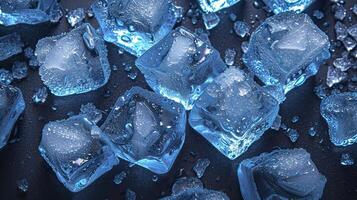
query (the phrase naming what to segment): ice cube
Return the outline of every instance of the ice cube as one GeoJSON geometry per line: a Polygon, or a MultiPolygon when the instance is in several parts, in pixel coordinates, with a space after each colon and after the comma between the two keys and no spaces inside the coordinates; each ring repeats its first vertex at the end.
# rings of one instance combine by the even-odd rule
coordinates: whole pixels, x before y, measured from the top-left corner
{"type": "Polygon", "coordinates": [[[143,0],[139,1],[127,0],[96,0],[92,6],[95,16],[98,21],[106,41],[113,43],[134,55],[139,56],[141,55],[155,44],[171,31],[179,17],[179,8],[174,5],[170,0],[143,0]]]}
{"type": "Polygon", "coordinates": [[[0,25],[8,26],[18,24],[36,24],[48,21],[54,22],[58,22],[60,18],[61,18],[63,14],[62,9],[59,4],[57,0],[0,0],[0,25]]]}
{"type": "Polygon", "coordinates": [[[264,3],[276,14],[289,11],[294,11],[298,13],[299,13],[305,10],[308,6],[316,0],[263,0],[264,3]]]}
{"type": "Polygon", "coordinates": [[[197,101],[192,110],[189,117],[189,121],[191,126],[204,137],[222,153],[229,158],[233,160],[246,151],[250,145],[261,137],[265,131],[271,127],[278,113],[279,107],[279,102],[274,98],[263,88],[257,84],[243,72],[234,68],[229,68],[222,74],[215,79],[206,89],[197,101]]]}
{"type": "Polygon", "coordinates": [[[348,92],[346,93],[334,94],[330,96],[323,99],[321,103],[320,110],[321,114],[326,121],[329,127],[329,133],[331,142],[337,146],[345,146],[350,145],[357,142],[357,92],[348,92]]]}
{"type": "Polygon", "coordinates": [[[320,173],[310,157],[310,154],[303,149],[286,149],[282,150],[276,150],[270,153],[264,153],[258,156],[242,161],[239,166],[238,171],[238,175],[240,186],[240,190],[244,199],[247,200],[270,199],[290,199],[313,200],[317,200],[321,199],[326,181],[326,178],[320,173]]]}
{"type": "Polygon", "coordinates": [[[76,8],[78,9],[71,10],[66,17],[67,17],[67,22],[73,27],[77,26],[76,25],[81,23],[85,18],[85,12],[83,8],[76,8]]]}
{"type": "Polygon", "coordinates": [[[107,50],[104,42],[94,29],[90,24],[84,24],[68,33],[42,39],[38,43],[36,49],[37,58],[40,64],[40,76],[45,85],[50,89],[52,93],[58,96],[63,96],[88,92],[97,89],[107,83],[110,75],[110,68],[107,57],[107,50]]]}
{"type": "Polygon", "coordinates": [[[247,35],[249,34],[250,30],[250,25],[247,23],[243,21],[236,21],[234,24],[233,28],[236,34],[241,37],[243,38],[247,35]]]}
{"type": "Polygon", "coordinates": [[[201,8],[204,12],[216,12],[222,9],[232,6],[240,1],[241,0],[198,0],[199,3],[201,8]]]}
{"type": "Polygon", "coordinates": [[[162,198],[161,200],[186,200],[190,199],[201,200],[229,200],[229,198],[225,193],[218,191],[211,190],[205,189],[203,188],[203,184],[199,179],[191,177],[187,178],[188,177],[184,177],[179,179],[174,183],[174,184],[172,188],[172,195],[167,197],[162,198]]]}
{"type": "Polygon", "coordinates": [[[25,103],[21,92],[19,89],[9,85],[4,85],[0,83],[0,128],[1,126],[0,133],[0,149],[5,146],[8,140],[11,133],[11,131],[15,123],[22,112],[24,111],[25,107],[25,103]]]}
{"type": "Polygon", "coordinates": [[[119,98],[105,122],[101,127],[104,133],[108,135],[112,143],[116,155],[123,159],[141,166],[150,170],[158,174],[162,174],[168,172],[181,149],[185,138],[186,114],[184,109],[181,105],[156,94],[138,87],[134,87],[119,98]]]}
{"type": "Polygon", "coordinates": [[[321,63],[326,59],[330,57],[329,49],[330,45],[328,36],[314,24],[308,15],[304,14],[297,14],[293,12],[286,12],[271,17],[261,24],[251,36],[247,53],[244,54],[243,60],[250,70],[267,85],[283,85],[286,93],[295,87],[304,83],[307,78],[316,74],[321,63]]]}
{"type": "Polygon", "coordinates": [[[204,23],[205,26],[207,30],[213,29],[214,28],[219,24],[220,20],[219,16],[215,13],[203,13],[202,16],[204,23]]]}
{"type": "Polygon", "coordinates": [[[21,36],[16,33],[13,33],[0,37],[0,61],[2,61],[14,55],[21,53],[24,46],[23,42],[21,40],[21,36]]]}
{"type": "Polygon", "coordinates": [[[199,96],[203,90],[213,79],[215,77],[226,69],[226,65],[220,57],[219,52],[206,42],[200,39],[197,35],[182,27],[180,27],[173,31],[157,44],[136,60],[136,65],[144,75],[147,82],[154,91],[166,97],[182,104],[187,110],[191,109],[195,101],[199,96]]]}
{"type": "Polygon", "coordinates": [[[118,160],[115,156],[110,147],[106,143],[108,140],[98,127],[92,122],[82,115],[77,115],[64,120],[50,122],[43,127],[41,143],[40,142],[39,150],[42,156],[52,168],[60,182],[62,182],[71,192],[77,192],[85,188],[103,174],[111,169],[114,165],[118,164],[118,160]]]}

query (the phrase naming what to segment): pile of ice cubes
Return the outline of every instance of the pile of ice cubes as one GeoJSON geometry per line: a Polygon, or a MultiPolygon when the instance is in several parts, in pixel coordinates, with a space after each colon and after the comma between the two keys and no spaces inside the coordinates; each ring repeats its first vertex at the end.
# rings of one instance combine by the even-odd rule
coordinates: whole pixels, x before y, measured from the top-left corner
{"type": "MultiPolygon", "coordinates": [[[[157,174],[164,174],[170,171],[185,142],[187,123],[225,156],[233,161],[241,155],[270,128],[279,129],[281,118],[278,113],[287,93],[301,85],[310,77],[318,73],[320,66],[328,59],[333,48],[328,37],[307,14],[302,13],[314,0],[263,0],[275,14],[265,20],[250,34],[250,24],[236,20],[237,16],[230,15],[236,33],[243,38],[251,35],[244,48],[243,61],[247,68],[234,67],[236,54],[235,49],[227,49],[224,62],[219,52],[211,43],[207,35],[192,31],[178,23],[183,16],[183,9],[169,0],[96,0],[91,8],[99,24],[98,31],[87,23],[82,23],[85,17],[84,9],[73,10],[67,16],[68,23],[73,27],[71,31],[39,40],[34,51],[30,48],[25,49],[25,56],[31,60],[31,67],[39,66],[39,76],[54,96],[65,96],[85,93],[96,90],[107,84],[111,73],[105,41],[113,43],[123,50],[137,57],[135,64],[143,75],[151,91],[138,87],[133,87],[119,97],[105,120],[101,123],[102,113],[92,104],[82,105],[81,112],[66,119],[48,122],[43,128],[39,151],[61,182],[72,192],[77,192],[85,188],[103,174],[119,163],[119,158],[147,169],[157,174]]],[[[326,180],[304,149],[278,150],[242,161],[237,171],[242,194],[245,200],[268,199],[321,199],[326,180]]],[[[350,92],[337,92],[323,99],[321,106],[321,114],[328,124],[331,141],[338,146],[346,146],[357,142],[356,43],[357,23],[348,27],[341,22],[347,13],[343,5],[336,3],[333,9],[338,20],[335,26],[337,40],[341,41],[346,50],[328,69],[326,83],[330,87],[347,79],[349,70],[353,70],[348,87],[350,92]]],[[[12,73],[5,69],[0,69],[0,148],[5,147],[15,123],[25,108],[25,102],[20,89],[10,85],[16,79],[27,78],[27,63],[15,62],[12,73]]],[[[64,12],[57,0],[5,0],[0,2],[0,25],[9,26],[17,24],[36,24],[49,21],[58,23],[64,12]]],[[[193,177],[179,179],[172,188],[172,195],[162,199],[230,199],[222,192],[205,189],[201,181],[193,177]]],[[[203,20],[207,29],[215,28],[220,21],[216,12],[239,3],[239,0],[198,0],[203,20]]],[[[0,37],[0,62],[21,53],[24,44],[16,32],[0,37]]],[[[32,98],[35,103],[45,103],[48,94],[45,86],[37,90],[32,98]]],[[[211,162],[203,158],[194,169],[200,179],[211,162]]],[[[323,18],[323,14],[314,11],[314,16],[319,19],[323,18]]],[[[196,14],[190,9],[192,19],[196,14]]],[[[129,192],[127,196],[136,195],[129,192]]],[[[357,6],[353,11],[356,15],[357,6]]]]}

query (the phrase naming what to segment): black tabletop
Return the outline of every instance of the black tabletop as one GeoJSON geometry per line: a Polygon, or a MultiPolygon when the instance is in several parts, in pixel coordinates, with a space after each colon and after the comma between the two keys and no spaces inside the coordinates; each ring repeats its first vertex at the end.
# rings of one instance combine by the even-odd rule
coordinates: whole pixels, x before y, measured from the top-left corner
{"type": "MultiPolygon", "coordinates": [[[[51,94],[44,105],[34,105],[31,100],[34,90],[43,85],[36,70],[30,70],[29,76],[24,80],[13,84],[22,90],[26,103],[26,110],[14,129],[12,138],[19,138],[16,143],[8,145],[0,151],[0,199],[119,199],[123,199],[127,188],[136,192],[138,199],[157,199],[170,194],[172,185],[176,179],[182,176],[195,176],[192,168],[196,160],[200,158],[209,158],[211,164],[202,178],[205,187],[225,192],[232,200],[238,200],[242,199],[236,172],[241,160],[280,148],[305,148],[311,155],[313,160],[322,174],[327,177],[327,182],[324,192],[323,199],[330,200],[338,200],[357,199],[357,165],[349,166],[340,166],[340,157],[342,153],[349,153],[357,160],[357,145],[352,145],[344,148],[336,147],[329,141],[327,125],[319,114],[320,99],[313,92],[314,87],[325,79],[327,67],[338,54],[339,48],[329,62],[321,67],[319,74],[315,77],[308,79],[304,85],[293,90],[287,95],[287,99],[281,106],[280,113],[285,124],[290,127],[298,130],[300,137],[296,143],[292,143],[283,131],[268,130],[264,136],[250,147],[248,151],[232,162],[220,153],[202,137],[187,125],[186,140],[182,150],[169,173],[158,176],[158,181],[153,181],[153,173],[139,166],[129,167],[127,162],[121,160],[120,164],[107,173],[81,192],[71,193],[59,182],[53,172],[39,154],[38,147],[43,126],[49,121],[67,118],[67,112],[79,112],[80,106],[85,103],[92,102],[107,115],[117,98],[133,86],[148,88],[142,75],[138,72],[138,77],[134,80],[129,79],[122,63],[134,66],[135,57],[128,54],[119,54],[117,46],[107,43],[110,65],[117,65],[119,69],[112,72],[109,82],[102,88],[85,94],[60,97],[51,94]],[[17,181],[25,178],[29,181],[29,191],[24,195],[17,191],[17,181]],[[129,174],[119,186],[113,183],[114,176],[124,170],[129,174]],[[308,136],[307,131],[313,125],[319,133],[314,137],[308,136]],[[292,116],[299,116],[300,120],[296,123],[291,122],[292,116]]],[[[239,19],[248,22],[255,21],[254,28],[269,15],[266,11],[254,7],[252,1],[243,0],[234,6],[219,13],[222,22],[214,29],[210,31],[210,39],[214,47],[219,50],[222,56],[227,48],[234,48],[238,52],[236,62],[241,66],[241,43],[249,38],[240,38],[232,32],[233,22],[228,18],[228,13],[235,13],[239,19]]],[[[38,40],[44,37],[54,35],[71,29],[64,17],[59,24],[53,24],[45,23],[33,26],[21,25],[10,27],[0,27],[0,36],[15,31],[20,33],[26,45],[34,48],[38,40]]],[[[335,38],[333,29],[335,21],[329,0],[318,0],[306,11],[320,27],[328,34],[331,39],[335,38]],[[326,14],[322,21],[312,17],[312,12],[318,8],[326,14]]],[[[62,0],[60,5],[69,10],[80,7],[88,8],[92,0],[62,0]]],[[[0,68],[11,69],[12,63],[17,60],[26,60],[22,54],[0,63],[0,68]]],[[[192,25],[191,19],[187,18],[181,24],[191,29],[203,27],[201,18],[197,25],[192,25]]],[[[177,3],[184,7],[186,12],[194,0],[181,0],[177,3]]],[[[345,8],[351,8],[355,0],[346,0],[345,8]]],[[[95,19],[85,19],[97,27],[95,19]]],[[[356,22],[354,15],[352,21],[356,22]]]]}

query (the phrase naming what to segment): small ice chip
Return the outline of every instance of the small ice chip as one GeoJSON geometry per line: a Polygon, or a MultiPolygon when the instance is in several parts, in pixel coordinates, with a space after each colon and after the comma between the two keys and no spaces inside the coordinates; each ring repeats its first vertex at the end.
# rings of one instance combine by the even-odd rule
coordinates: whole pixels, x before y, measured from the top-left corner
{"type": "Polygon", "coordinates": [[[341,155],[340,164],[344,166],[350,166],[354,164],[354,160],[353,159],[349,153],[344,153],[342,154],[341,155]]]}
{"type": "Polygon", "coordinates": [[[128,174],[124,171],[122,171],[122,172],[116,175],[115,176],[113,182],[117,185],[121,184],[126,177],[127,175],[128,174]]]}
{"type": "Polygon", "coordinates": [[[38,88],[35,92],[32,97],[32,101],[36,104],[42,104],[46,102],[48,95],[47,89],[44,85],[43,87],[38,88]]]}
{"type": "Polygon", "coordinates": [[[244,37],[247,35],[249,35],[250,29],[250,25],[247,23],[243,21],[236,21],[233,26],[233,28],[236,34],[241,37],[243,38],[244,37]]]}
{"type": "Polygon", "coordinates": [[[67,22],[73,27],[77,26],[76,25],[81,23],[85,18],[85,10],[82,8],[76,8],[78,9],[71,10],[66,17],[67,18],[67,22]]]}
{"type": "Polygon", "coordinates": [[[12,67],[12,70],[13,78],[18,79],[18,80],[26,78],[28,74],[28,66],[26,62],[23,62],[15,61],[12,67]]]}
{"type": "MultiPolygon", "coordinates": [[[[24,46],[24,45],[19,34],[15,33],[13,33],[0,37],[0,61],[6,60],[14,55],[21,53],[24,46]]],[[[1,12],[1,8],[0,10],[1,12]]]]}
{"type": "Polygon", "coordinates": [[[199,159],[197,160],[195,165],[194,165],[193,169],[196,174],[198,178],[202,178],[207,168],[210,164],[210,161],[209,160],[205,158],[206,159],[199,159]]]}
{"type": "Polygon", "coordinates": [[[0,84],[4,84],[8,85],[12,83],[14,79],[13,74],[9,71],[4,69],[0,69],[0,84]]]}
{"type": "Polygon", "coordinates": [[[219,16],[215,13],[203,13],[202,16],[204,23],[205,26],[207,30],[213,29],[214,28],[219,24],[220,20],[219,16]]]}

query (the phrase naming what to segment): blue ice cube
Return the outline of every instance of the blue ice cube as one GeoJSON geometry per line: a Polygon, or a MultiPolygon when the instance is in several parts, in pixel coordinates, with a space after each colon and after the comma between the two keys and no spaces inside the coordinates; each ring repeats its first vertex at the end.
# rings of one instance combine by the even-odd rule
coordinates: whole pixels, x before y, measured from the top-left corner
{"type": "Polygon", "coordinates": [[[264,3],[276,14],[283,12],[292,11],[299,13],[305,10],[308,6],[316,0],[263,0],[264,3]]]}
{"type": "Polygon", "coordinates": [[[357,92],[350,92],[346,93],[334,94],[323,99],[321,103],[320,111],[322,115],[326,121],[329,127],[329,133],[331,142],[337,146],[345,146],[350,145],[357,142],[357,92]]]}
{"type": "Polygon", "coordinates": [[[159,174],[167,173],[172,166],[183,145],[185,137],[186,115],[184,108],[181,105],[154,93],[135,86],[118,99],[107,119],[101,127],[104,133],[108,135],[112,143],[116,155],[123,159],[141,166],[159,174]]]}
{"type": "Polygon", "coordinates": [[[219,52],[206,42],[200,39],[197,35],[182,27],[180,27],[173,31],[157,44],[136,60],[136,65],[144,75],[147,82],[154,91],[166,97],[182,104],[187,110],[191,109],[195,101],[199,96],[203,90],[213,79],[215,77],[226,69],[226,65],[220,57],[219,52]]]}
{"type": "Polygon", "coordinates": [[[13,33],[0,37],[0,61],[2,61],[14,55],[21,53],[24,46],[24,45],[19,34],[15,33],[13,33]]]}
{"type": "Polygon", "coordinates": [[[0,83],[0,138],[0,149],[5,146],[8,140],[11,133],[11,131],[15,123],[22,112],[24,111],[25,107],[25,103],[21,92],[19,89],[9,85],[4,85],[0,83]]]}
{"type": "Polygon", "coordinates": [[[42,39],[38,42],[35,53],[40,64],[40,75],[42,80],[52,93],[58,96],[63,96],[88,92],[97,89],[107,83],[110,75],[110,68],[107,56],[107,50],[104,41],[96,32],[90,24],[84,24],[68,33],[42,39]]]}
{"type": "Polygon", "coordinates": [[[139,1],[127,0],[96,0],[92,6],[95,16],[98,21],[106,41],[113,43],[134,55],[139,56],[141,55],[159,41],[172,30],[179,16],[180,8],[176,7],[170,0],[143,0],[139,1]]]}
{"type": "Polygon", "coordinates": [[[249,77],[241,71],[233,68],[229,68],[222,74],[215,79],[206,89],[197,101],[192,110],[189,117],[189,122],[191,126],[204,137],[222,153],[229,158],[233,160],[246,151],[250,145],[261,137],[265,131],[271,127],[278,113],[279,107],[279,102],[264,88],[259,86],[249,77]]]}
{"type": "Polygon", "coordinates": [[[36,24],[48,21],[54,22],[58,22],[61,17],[62,17],[63,13],[62,9],[59,4],[57,0],[0,0],[0,25],[8,26],[18,24],[36,24]]]}
{"type": "Polygon", "coordinates": [[[43,129],[41,142],[39,148],[39,150],[42,156],[52,168],[60,182],[62,182],[71,192],[77,192],[85,188],[103,174],[111,169],[114,165],[118,164],[118,160],[111,149],[106,143],[107,140],[105,135],[101,132],[100,128],[96,126],[94,122],[89,121],[84,115],[77,115],[64,120],[49,122],[43,129]]]}
{"type": "Polygon", "coordinates": [[[199,3],[201,8],[203,11],[208,13],[211,12],[215,12],[220,10],[231,6],[239,2],[241,0],[198,0],[199,3]]]}
{"type": "Polygon", "coordinates": [[[267,85],[283,85],[286,93],[295,87],[304,83],[307,78],[316,74],[321,63],[325,60],[330,57],[329,48],[330,45],[328,36],[316,26],[308,15],[304,14],[297,14],[293,12],[286,12],[270,17],[258,27],[252,35],[250,39],[248,50],[244,55],[243,60],[250,70],[267,85]]]}
{"type": "Polygon", "coordinates": [[[324,187],[327,179],[320,173],[310,157],[310,154],[303,149],[285,149],[283,150],[276,150],[270,153],[264,153],[258,156],[242,161],[239,166],[238,171],[238,175],[240,186],[240,190],[244,199],[245,200],[282,199],[318,200],[322,197],[324,187]]]}

